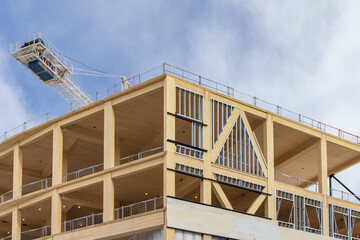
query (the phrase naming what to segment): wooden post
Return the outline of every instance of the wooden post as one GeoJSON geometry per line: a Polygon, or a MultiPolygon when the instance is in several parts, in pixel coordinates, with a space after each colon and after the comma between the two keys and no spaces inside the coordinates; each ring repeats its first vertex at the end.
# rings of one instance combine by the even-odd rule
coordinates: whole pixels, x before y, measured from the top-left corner
{"type": "Polygon", "coordinates": [[[20,197],[21,195],[22,177],[23,163],[22,150],[18,142],[14,147],[13,154],[13,197],[14,199],[20,197]]]}
{"type": "Polygon", "coordinates": [[[327,199],[328,188],[327,181],[328,176],[327,165],[327,144],[326,137],[323,133],[321,136],[320,147],[320,154],[318,163],[319,194],[320,192],[323,196],[323,209],[322,213],[323,225],[323,235],[328,236],[329,236],[329,209],[327,199]]]}
{"type": "Polygon", "coordinates": [[[12,240],[20,240],[21,228],[21,214],[20,210],[16,207],[15,207],[12,212],[12,240]]]}
{"type": "Polygon", "coordinates": [[[114,184],[111,175],[111,173],[108,173],[104,175],[103,186],[103,210],[104,222],[113,220],[114,218],[114,184]]]}
{"type": "Polygon", "coordinates": [[[274,129],[272,116],[271,114],[267,114],[266,123],[266,133],[264,137],[266,138],[265,150],[265,154],[267,162],[268,168],[267,175],[268,179],[268,183],[267,192],[272,195],[271,196],[269,195],[265,203],[265,213],[266,217],[270,218],[274,220],[275,220],[275,188],[274,190],[275,182],[274,184],[275,179],[274,158],[274,129]]]}
{"type": "MultiPolygon", "coordinates": [[[[175,140],[175,117],[168,114],[166,112],[175,113],[175,105],[176,107],[175,98],[175,79],[167,75],[164,81],[164,113],[163,111],[164,117],[164,132],[163,137],[164,135],[163,144],[165,153],[163,169],[164,174],[163,185],[164,206],[166,208],[167,196],[175,196],[175,172],[167,170],[167,168],[175,168],[174,157],[174,144],[167,141],[167,139],[175,140]]],[[[175,230],[168,228],[165,224],[164,229],[164,239],[172,240],[175,239],[175,230]]]]}
{"type": "Polygon", "coordinates": [[[56,234],[61,232],[62,222],[62,204],[61,197],[59,194],[57,189],[54,189],[52,193],[51,203],[51,234],[56,234]]]}
{"type": "MultiPolygon", "coordinates": [[[[203,98],[203,122],[207,124],[208,125],[207,127],[203,127],[203,141],[204,145],[203,148],[208,150],[209,151],[204,153],[204,163],[203,161],[204,167],[203,165],[204,173],[204,178],[210,179],[214,178],[212,174],[211,165],[212,161],[211,156],[211,103],[210,94],[207,90],[203,98]]],[[[209,180],[204,179],[201,181],[200,188],[200,198],[201,202],[207,204],[211,204],[211,181],[209,180]]]]}
{"type": "Polygon", "coordinates": [[[62,183],[63,171],[63,132],[61,127],[57,124],[56,124],[53,130],[53,146],[52,167],[52,185],[54,186],[62,183]]]}
{"type": "Polygon", "coordinates": [[[111,101],[109,101],[105,103],[104,108],[104,169],[108,169],[114,167],[115,165],[115,116],[113,107],[111,101]]]}

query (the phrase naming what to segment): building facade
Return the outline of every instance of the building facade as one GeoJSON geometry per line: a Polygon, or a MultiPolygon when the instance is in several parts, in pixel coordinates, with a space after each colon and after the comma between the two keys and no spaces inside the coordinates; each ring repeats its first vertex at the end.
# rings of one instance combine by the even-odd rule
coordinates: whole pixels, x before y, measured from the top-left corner
{"type": "Polygon", "coordinates": [[[9,138],[0,143],[0,229],[2,239],[116,239],[120,240],[161,239],[220,239],[336,239],[360,240],[360,203],[329,195],[328,177],[360,162],[360,148],[358,144],[313,128],[209,89],[205,86],[188,82],[169,74],[164,74],[155,78],[9,138]]]}

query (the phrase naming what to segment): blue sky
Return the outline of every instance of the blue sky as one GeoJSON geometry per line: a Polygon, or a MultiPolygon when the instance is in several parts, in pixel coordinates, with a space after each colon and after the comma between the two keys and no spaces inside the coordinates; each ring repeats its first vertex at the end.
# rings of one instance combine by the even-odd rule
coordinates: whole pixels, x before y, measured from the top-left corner
{"type": "MultiPolygon", "coordinates": [[[[65,101],[48,87],[44,85],[10,56],[9,51],[10,43],[41,31],[66,55],[109,73],[131,76],[167,62],[234,87],[238,90],[258,97],[356,134],[360,134],[359,113],[360,65],[360,1],[309,1],[305,0],[283,1],[242,1],[236,0],[210,1],[164,1],[160,0],[148,1],[131,0],[127,1],[100,0],[86,1],[75,0],[49,1],[42,0],[32,1],[3,0],[0,10],[0,109],[6,112],[6,118],[0,117],[0,133],[27,120],[65,105],[65,101]]],[[[89,93],[105,88],[115,83],[117,79],[74,76],[78,83],[89,93]]],[[[360,193],[360,178],[357,173],[360,169],[359,165],[350,173],[340,176],[360,193]]]]}

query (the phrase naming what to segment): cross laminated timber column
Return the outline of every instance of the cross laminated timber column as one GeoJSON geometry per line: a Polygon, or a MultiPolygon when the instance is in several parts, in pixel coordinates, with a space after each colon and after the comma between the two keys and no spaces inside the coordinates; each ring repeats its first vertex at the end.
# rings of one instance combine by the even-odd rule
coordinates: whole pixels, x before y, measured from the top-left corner
{"type": "MultiPolygon", "coordinates": [[[[104,106],[104,169],[114,168],[115,164],[115,115],[113,106],[111,101],[107,101],[104,106]]],[[[104,222],[107,221],[113,220],[114,216],[113,217],[114,205],[114,186],[112,178],[110,173],[104,175],[103,184],[103,206],[104,222]]]]}
{"type": "MultiPolygon", "coordinates": [[[[213,177],[211,167],[211,161],[212,163],[211,155],[211,151],[209,151],[204,153],[204,163],[203,161],[204,167],[203,165],[204,173],[204,178],[201,182],[200,187],[200,198],[201,202],[207,204],[211,204],[211,181],[207,179],[212,179],[213,177]]],[[[211,101],[210,94],[209,92],[205,92],[203,102],[203,122],[209,126],[210,126],[211,122],[211,101]]],[[[204,145],[203,148],[206,149],[211,149],[211,131],[210,133],[211,128],[209,127],[204,127],[203,130],[203,141],[204,145]]]]}
{"type": "Polygon", "coordinates": [[[268,168],[267,174],[268,182],[267,193],[272,194],[267,197],[265,204],[265,213],[266,217],[273,219],[275,219],[275,200],[274,193],[275,195],[274,184],[275,179],[274,174],[274,126],[272,116],[271,114],[267,114],[266,120],[265,135],[266,140],[265,147],[265,152],[268,168]]]}
{"type": "MultiPolygon", "coordinates": [[[[164,150],[166,153],[164,160],[163,169],[163,194],[164,206],[166,208],[167,196],[175,196],[175,172],[167,170],[168,168],[175,169],[174,156],[174,150],[175,148],[173,143],[167,141],[167,139],[175,139],[175,117],[166,113],[175,113],[176,104],[175,101],[175,79],[167,75],[164,81],[164,97],[163,101],[164,107],[164,130],[163,128],[164,133],[163,135],[164,137],[163,142],[164,150]]],[[[168,239],[170,240],[175,239],[175,230],[168,228],[165,224],[164,229],[164,239],[168,239]]]]}
{"type": "Polygon", "coordinates": [[[321,135],[319,156],[318,167],[318,172],[319,192],[322,194],[323,198],[322,205],[323,203],[322,217],[323,221],[323,233],[325,236],[329,236],[329,209],[327,199],[328,186],[327,183],[328,174],[327,167],[327,142],[325,134],[321,135]]]}
{"type": "MultiPolygon", "coordinates": [[[[57,185],[62,183],[63,169],[63,130],[59,124],[55,124],[53,131],[53,145],[52,174],[52,178],[53,178],[52,182],[53,186],[57,185]]],[[[61,220],[62,222],[61,213],[61,197],[55,188],[52,193],[51,202],[51,234],[56,234],[61,232],[61,220]]]]}

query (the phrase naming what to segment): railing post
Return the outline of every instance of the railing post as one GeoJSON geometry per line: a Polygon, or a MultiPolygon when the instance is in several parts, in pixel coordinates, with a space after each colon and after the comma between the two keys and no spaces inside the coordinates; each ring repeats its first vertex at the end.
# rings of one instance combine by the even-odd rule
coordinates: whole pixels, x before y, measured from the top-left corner
{"type": "Polygon", "coordinates": [[[201,86],[202,83],[201,76],[199,76],[199,85],[201,86]]]}
{"type": "Polygon", "coordinates": [[[46,122],[50,121],[49,120],[49,113],[46,113],[45,116],[46,122]]]}
{"type": "Polygon", "coordinates": [[[163,63],[163,74],[165,74],[165,63],[163,63]]]}
{"type": "Polygon", "coordinates": [[[23,125],[23,131],[26,131],[26,122],[24,122],[23,125]]]}
{"type": "Polygon", "coordinates": [[[257,106],[257,98],[255,97],[253,97],[253,102],[254,106],[257,106]]]}
{"type": "Polygon", "coordinates": [[[120,218],[124,218],[124,206],[122,206],[122,217],[120,218]]]}
{"type": "Polygon", "coordinates": [[[154,210],[156,210],[156,202],[157,198],[154,198],[154,210]]]}
{"type": "Polygon", "coordinates": [[[98,101],[98,97],[99,93],[97,91],[95,95],[96,101],[98,101]]]}

